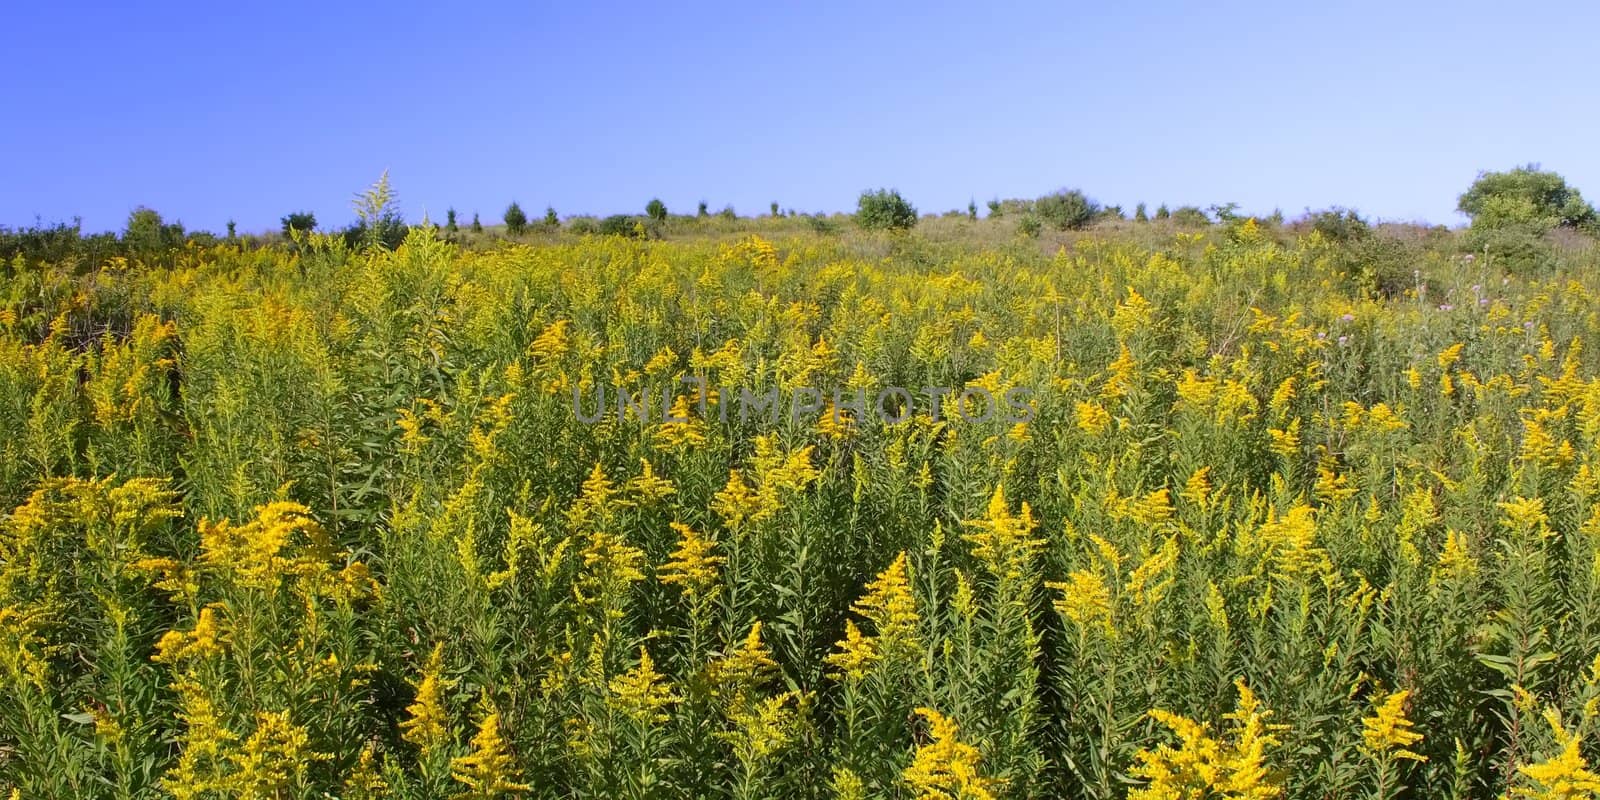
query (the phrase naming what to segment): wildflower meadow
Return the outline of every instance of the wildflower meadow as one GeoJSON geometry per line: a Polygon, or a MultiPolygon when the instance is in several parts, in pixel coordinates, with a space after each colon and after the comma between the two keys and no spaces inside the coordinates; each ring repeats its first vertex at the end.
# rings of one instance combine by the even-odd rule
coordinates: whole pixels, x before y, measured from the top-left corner
{"type": "Polygon", "coordinates": [[[296,231],[274,244],[215,239],[91,261],[14,259],[0,269],[0,793],[15,798],[1132,798],[1600,798],[1600,418],[1600,250],[1569,242],[1530,265],[1471,244],[1460,230],[1340,232],[1233,215],[1202,225],[1124,221],[1041,235],[1026,217],[945,217],[911,230],[859,230],[808,218],[670,220],[665,211],[612,234],[557,228],[496,240],[419,225],[393,242],[296,231]],[[740,413],[744,397],[776,398],[782,413],[740,413]]]}

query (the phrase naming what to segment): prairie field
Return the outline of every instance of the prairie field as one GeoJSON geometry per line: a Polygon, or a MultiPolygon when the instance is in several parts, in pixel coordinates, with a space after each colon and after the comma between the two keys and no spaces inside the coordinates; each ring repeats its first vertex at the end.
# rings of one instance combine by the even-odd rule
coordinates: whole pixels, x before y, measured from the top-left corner
{"type": "Polygon", "coordinates": [[[393,246],[296,231],[282,241],[190,240],[154,255],[0,263],[0,793],[16,798],[1278,798],[1600,797],[1600,476],[1600,251],[1585,237],[1548,243],[1533,262],[1468,247],[1463,232],[1396,225],[1351,233],[1235,216],[1208,225],[1122,221],[1034,238],[1011,221],[947,215],[907,231],[858,230],[821,218],[720,219],[715,215],[632,236],[556,229],[517,237],[416,226],[393,246]]]}

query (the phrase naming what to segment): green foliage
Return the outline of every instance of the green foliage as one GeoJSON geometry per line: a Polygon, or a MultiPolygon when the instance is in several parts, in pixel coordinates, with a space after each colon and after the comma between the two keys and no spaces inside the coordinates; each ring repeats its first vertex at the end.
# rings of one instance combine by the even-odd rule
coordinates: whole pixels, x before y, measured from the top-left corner
{"type": "Polygon", "coordinates": [[[1470,217],[1474,228],[1518,228],[1531,233],[1540,233],[1558,227],[1576,228],[1593,226],[1597,220],[1595,209],[1581,197],[1581,193],[1557,173],[1540,170],[1537,165],[1527,165],[1503,172],[1482,172],[1468,190],[1459,197],[1458,210],[1470,217]]]}
{"type": "Polygon", "coordinates": [[[1331,241],[1346,242],[1364,238],[1371,233],[1371,226],[1355,210],[1337,207],[1308,213],[1303,222],[1313,230],[1331,241]]]}
{"type": "Polygon", "coordinates": [[[553,206],[547,206],[543,221],[547,228],[555,229],[560,227],[560,219],[553,206]]]}
{"type": "Polygon", "coordinates": [[[447,216],[445,230],[450,233],[454,233],[458,231],[457,220],[457,212],[453,207],[447,208],[447,216]]]}
{"type": "Polygon", "coordinates": [[[1088,198],[1082,191],[1075,189],[1065,189],[1036,199],[1033,204],[1033,210],[1042,223],[1058,230],[1070,230],[1083,228],[1093,222],[1101,211],[1100,205],[1088,198]]]}
{"type": "Polygon", "coordinates": [[[773,201],[770,205],[770,212],[771,216],[775,218],[779,216],[779,204],[777,201],[773,201]]]}
{"type": "Polygon", "coordinates": [[[629,238],[646,238],[647,230],[643,222],[643,218],[632,215],[622,214],[608,216],[601,220],[596,231],[602,235],[629,238]]]}
{"type": "Polygon", "coordinates": [[[470,228],[473,233],[483,233],[483,227],[480,221],[478,213],[474,211],[470,228]]]}
{"type": "Polygon", "coordinates": [[[1212,222],[1206,212],[1195,206],[1183,206],[1171,212],[1171,218],[1174,223],[1182,227],[1196,228],[1209,226],[1212,222]]]}
{"type": "Polygon", "coordinates": [[[1166,220],[1170,218],[1170,212],[1168,208],[1165,204],[1161,204],[1158,208],[1155,215],[1155,219],[1160,220],[1166,220]]]}
{"type": "Polygon", "coordinates": [[[1229,224],[1243,219],[1238,213],[1239,204],[1235,202],[1228,202],[1226,203],[1212,205],[1209,209],[1210,215],[1220,223],[1225,224],[1229,224]]]}
{"type": "Polygon", "coordinates": [[[527,223],[527,217],[517,202],[513,201],[504,212],[503,221],[508,234],[514,236],[520,235],[525,231],[527,223]]]}
{"type": "Polygon", "coordinates": [[[1025,213],[1018,219],[1018,232],[1022,235],[1028,238],[1037,238],[1041,233],[1043,228],[1043,224],[1040,218],[1036,213],[1030,211],[1025,213]]]}
{"type": "Polygon", "coordinates": [[[733,205],[726,205],[718,214],[724,221],[736,221],[738,217],[733,205]]]}
{"type": "Polygon", "coordinates": [[[1553,265],[1556,253],[1541,225],[1515,224],[1481,225],[1475,224],[1466,232],[1464,244],[1467,250],[1490,267],[1515,273],[1526,274],[1544,270],[1553,265]]]}
{"type": "Polygon", "coordinates": [[[281,217],[281,227],[283,235],[287,238],[293,238],[295,231],[303,235],[314,230],[317,224],[315,216],[312,212],[294,212],[281,217]]]}
{"type": "Polygon", "coordinates": [[[918,218],[916,209],[895,190],[881,188],[862,192],[858,200],[856,222],[864,228],[879,230],[908,230],[917,224],[918,218]]]}
{"type": "Polygon", "coordinates": [[[658,198],[654,198],[646,205],[646,215],[651,219],[657,222],[661,222],[665,221],[668,215],[668,210],[663,201],[658,198]]]}
{"type": "Polygon", "coordinates": [[[1146,204],[1143,202],[1139,202],[1136,206],[1134,218],[1135,222],[1147,222],[1149,218],[1146,209],[1146,204]]]}
{"type": "Polygon", "coordinates": [[[833,235],[839,233],[839,225],[827,216],[823,214],[804,215],[807,224],[810,229],[819,234],[826,235],[833,235]]]}
{"type": "Polygon", "coordinates": [[[160,214],[154,210],[144,206],[140,206],[131,212],[121,240],[131,253],[147,257],[180,247],[184,239],[184,229],[181,223],[165,223],[160,214]]]}
{"type": "Polygon", "coordinates": [[[967,208],[967,216],[969,220],[976,221],[978,217],[977,207],[974,200],[969,200],[969,204],[967,208]]]}

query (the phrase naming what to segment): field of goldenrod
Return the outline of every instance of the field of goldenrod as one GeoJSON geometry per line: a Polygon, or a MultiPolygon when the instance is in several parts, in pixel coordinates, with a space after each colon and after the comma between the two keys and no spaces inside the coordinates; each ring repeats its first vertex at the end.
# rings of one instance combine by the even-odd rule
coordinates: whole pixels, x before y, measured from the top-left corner
{"type": "Polygon", "coordinates": [[[418,230],[396,251],[351,252],[332,238],[255,250],[189,247],[158,268],[116,261],[96,270],[1,264],[0,341],[0,790],[16,798],[997,797],[1105,798],[1596,797],[1600,698],[1600,269],[1511,274],[1438,245],[1421,251],[1410,287],[1380,297],[1349,273],[1337,243],[1245,222],[1194,233],[1090,236],[1061,251],[900,236],[851,240],[808,233],[662,242],[593,237],[466,251],[418,230]],[[837,406],[831,392],[932,386],[1030,392],[1028,420],[938,414],[917,394],[904,422],[837,406]],[[821,390],[822,408],[768,417],[723,414],[733,389],[821,390]],[[656,399],[587,423],[601,390],[656,399]]]}

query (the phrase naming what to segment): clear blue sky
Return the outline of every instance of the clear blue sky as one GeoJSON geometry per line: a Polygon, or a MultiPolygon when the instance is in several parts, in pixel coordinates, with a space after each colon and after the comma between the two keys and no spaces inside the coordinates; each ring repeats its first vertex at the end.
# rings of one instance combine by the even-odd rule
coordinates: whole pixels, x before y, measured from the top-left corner
{"type": "Polygon", "coordinates": [[[0,119],[0,226],[82,218],[89,230],[118,229],[134,206],[146,204],[192,228],[264,230],[289,210],[312,210],[325,228],[353,220],[349,199],[388,167],[408,218],[442,218],[448,206],[495,221],[512,198],[535,216],[548,204],[564,214],[638,212],[653,195],[682,212],[700,201],[760,213],[774,200],[802,211],[847,210],[865,187],[895,186],[925,212],[1074,186],[1107,203],[1202,204],[1231,201],[1256,214],[1343,205],[1383,218],[1458,224],[1453,201],[1479,171],[1539,161],[1600,201],[1600,97],[1592,54],[1600,13],[1592,3],[1315,3],[1044,2],[988,5],[976,2],[346,4],[288,1],[223,10],[213,2],[18,2],[3,12],[8,78],[0,119]]]}

